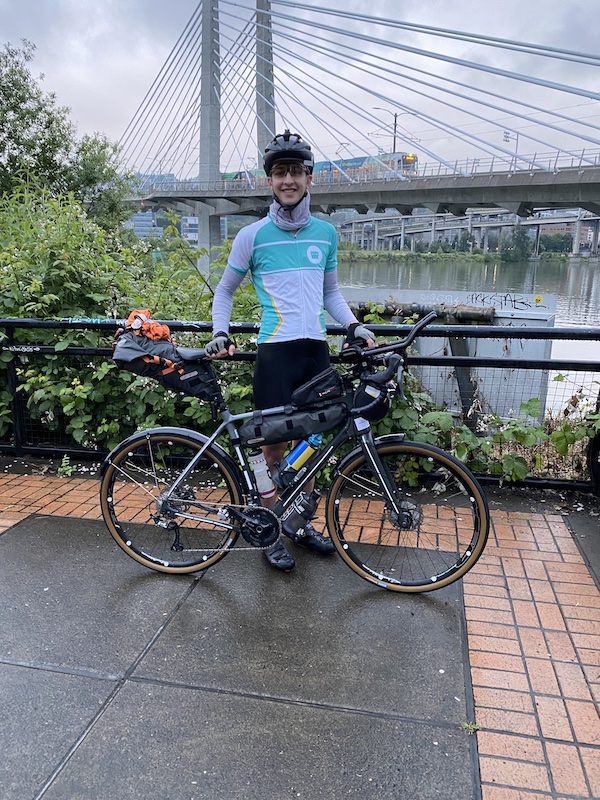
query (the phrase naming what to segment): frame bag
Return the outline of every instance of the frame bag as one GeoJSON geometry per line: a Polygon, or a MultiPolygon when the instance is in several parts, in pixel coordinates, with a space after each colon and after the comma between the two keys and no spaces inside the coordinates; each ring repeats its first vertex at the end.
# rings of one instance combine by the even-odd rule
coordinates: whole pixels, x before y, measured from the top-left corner
{"type": "Polygon", "coordinates": [[[345,404],[338,403],[315,409],[296,410],[292,408],[287,412],[265,416],[262,411],[258,410],[240,426],[239,433],[243,443],[247,445],[258,446],[290,441],[294,439],[303,439],[315,433],[325,432],[339,425],[346,419],[348,412],[345,404]]]}
{"type": "Polygon", "coordinates": [[[291,395],[292,405],[282,413],[266,415],[260,410],[256,410],[251,418],[245,421],[239,428],[240,437],[245,445],[259,446],[306,438],[312,434],[326,432],[344,422],[348,415],[346,403],[334,401],[343,395],[343,385],[341,377],[333,367],[329,367],[296,389],[291,395]]]}

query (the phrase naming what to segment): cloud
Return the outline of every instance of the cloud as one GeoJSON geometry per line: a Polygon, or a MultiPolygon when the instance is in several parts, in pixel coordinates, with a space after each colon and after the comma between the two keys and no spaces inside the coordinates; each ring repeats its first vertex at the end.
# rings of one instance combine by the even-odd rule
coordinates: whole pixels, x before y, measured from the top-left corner
{"type": "MultiPolygon", "coordinates": [[[[401,19],[408,22],[594,53],[597,48],[589,0],[550,0],[529,3],[518,0],[463,0],[458,5],[444,0],[382,0],[365,10],[364,0],[331,0],[325,5],[357,14],[371,13],[382,19],[382,25],[369,26],[362,20],[317,14],[318,0],[308,0],[290,6],[273,2],[273,11],[295,17],[302,44],[290,48],[289,56],[279,55],[281,65],[309,77],[318,71],[299,60],[301,55],[316,64],[333,65],[335,74],[320,73],[323,89],[335,87],[349,107],[373,114],[373,123],[363,122],[362,147],[374,149],[367,135],[382,123],[372,106],[406,105],[498,141],[506,116],[491,109],[478,109],[488,124],[467,118],[461,110],[469,104],[448,96],[449,107],[434,103],[435,92],[421,85],[422,96],[410,93],[410,81],[376,81],[364,68],[360,77],[367,91],[378,84],[381,97],[373,97],[344,81],[357,71],[311,49],[311,31],[316,37],[320,23],[324,23],[441,53],[563,83],[598,90],[597,69],[566,61],[554,61],[523,53],[393,28],[383,19],[401,19]],[[304,27],[305,20],[312,20],[313,29],[304,27]]],[[[56,93],[58,104],[70,107],[79,133],[103,132],[115,141],[121,136],[177,42],[197,5],[196,0],[115,0],[0,0],[0,28],[4,42],[18,43],[22,37],[31,40],[37,47],[31,71],[45,73],[44,88],[56,93]]],[[[478,72],[437,60],[427,59],[397,50],[385,54],[395,60],[399,72],[411,64],[448,77],[552,108],[573,108],[572,114],[594,117],[599,103],[478,72]]],[[[402,123],[424,146],[449,158],[460,157],[467,147],[426,121],[403,116],[402,123]]],[[[344,134],[353,113],[337,107],[330,134],[318,123],[312,133],[331,158],[344,140],[359,142],[359,134],[344,134]]],[[[239,0],[231,4],[222,0],[221,23],[223,33],[239,28],[238,17],[248,18],[256,0],[239,0]]],[[[304,94],[297,89],[298,123],[326,113],[313,99],[319,92],[318,83],[304,94]]],[[[374,59],[383,48],[367,41],[353,41],[364,57],[374,59]]],[[[386,129],[376,142],[389,147],[390,132],[386,129]]],[[[348,40],[339,35],[327,34],[329,44],[348,40]]],[[[512,120],[513,126],[521,125],[524,146],[526,123],[512,120]]],[[[248,137],[248,125],[241,135],[248,137]]]]}
{"type": "Polygon", "coordinates": [[[103,0],[99,3],[79,0],[0,0],[0,24],[4,41],[16,45],[24,38],[32,41],[37,48],[32,68],[33,75],[44,73],[43,89],[56,93],[58,103],[69,107],[80,134],[102,131],[112,139],[119,138],[187,22],[192,4],[183,1],[167,4],[158,0],[103,0]]]}

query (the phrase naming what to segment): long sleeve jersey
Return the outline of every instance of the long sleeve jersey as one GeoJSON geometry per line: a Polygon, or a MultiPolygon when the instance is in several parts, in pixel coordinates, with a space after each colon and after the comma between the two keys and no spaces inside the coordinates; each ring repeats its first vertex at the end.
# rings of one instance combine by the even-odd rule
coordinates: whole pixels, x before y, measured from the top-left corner
{"type": "Polygon", "coordinates": [[[309,223],[295,233],[281,230],[267,217],[242,229],[235,238],[225,272],[216,290],[213,305],[213,331],[228,331],[234,293],[249,270],[262,310],[262,315],[258,343],[287,341],[304,338],[322,340],[326,339],[325,310],[339,323],[346,326],[356,319],[340,292],[337,281],[337,233],[331,224],[311,216],[309,223]]]}

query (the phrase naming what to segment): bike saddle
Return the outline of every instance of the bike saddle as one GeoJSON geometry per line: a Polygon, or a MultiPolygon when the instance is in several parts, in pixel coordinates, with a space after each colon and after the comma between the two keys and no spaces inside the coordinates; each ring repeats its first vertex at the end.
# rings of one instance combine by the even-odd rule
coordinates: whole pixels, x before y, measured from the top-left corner
{"type": "Polygon", "coordinates": [[[193,362],[203,360],[206,356],[204,348],[195,348],[181,347],[177,346],[177,351],[185,361],[193,362]]]}

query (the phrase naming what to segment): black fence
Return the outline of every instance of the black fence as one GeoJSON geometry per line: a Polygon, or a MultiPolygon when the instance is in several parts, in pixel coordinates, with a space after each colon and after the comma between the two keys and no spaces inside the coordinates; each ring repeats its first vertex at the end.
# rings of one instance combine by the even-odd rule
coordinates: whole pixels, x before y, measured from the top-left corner
{"type": "MultiPolygon", "coordinates": [[[[597,410],[600,381],[600,361],[552,358],[552,350],[556,342],[578,342],[578,356],[596,350],[590,343],[600,342],[600,328],[574,328],[519,327],[519,321],[512,322],[515,327],[472,324],[435,324],[423,332],[408,360],[411,372],[436,406],[450,412],[456,425],[463,425],[477,437],[488,437],[501,426],[507,428],[518,423],[548,431],[548,437],[524,448],[509,439],[494,445],[499,452],[521,452],[528,462],[530,475],[523,483],[598,492],[600,487],[599,438],[586,436],[569,444],[567,453],[561,453],[551,435],[561,437],[562,428],[573,430],[597,410]]],[[[69,456],[77,458],[100,458],[107,452],[100,447],[80,444],[35,411],[36,401],[30,390],[28,397],[19,387],[24,370],[33,370],[49,357],[59,365],[81,368],[83,373],[95,370],[111,357],[111,339],[124,320],[86,319],[49,320],[0,318],[0,379],[5,377],[8,402],[4,404],[4,425],[0,429],[0,452],[22,456],[69,456]],[[65,338],[76,333],[94,341],[83,346],[65,346],[65,338]]],[[[208,322],[167,321],[172,331],[188,345],[201,346],[210,338],[211,326],[208,322]]],[[[370,325],[379,338],[390,340],[406,335],[409,325],[370,325]]],[[[239,338],[256,336],[257,324],[241,323],[233,328],[239,338]]],[[[235,371],[235,362],[254,360],[255,352],[237,352],[230,367],[235,371]]],[[[327,327],[333,342],[344,333],[340,326],[327,327]]],[[[481,475],[487,481],[502,480],[499,476],[481,475]]]]}

